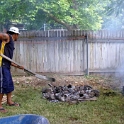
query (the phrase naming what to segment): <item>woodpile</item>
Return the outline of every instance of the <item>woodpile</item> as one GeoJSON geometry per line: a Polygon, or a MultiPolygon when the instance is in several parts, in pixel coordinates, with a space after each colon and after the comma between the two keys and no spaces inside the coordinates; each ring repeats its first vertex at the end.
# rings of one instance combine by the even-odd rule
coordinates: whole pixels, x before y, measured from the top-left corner
{"type": "Polygon", "coordinates": [[[48,85],[51,87],[42,89],[42,94],[43,98],[44,98],[50,101],[51,102],[61,102],[59,101],[64,102],[75,103],[83,101],[90,101],[97,100],[97,97],[99,97],[99,92],[98,90],[94,90],[91,86],[86,85],[82,86],[75,86],[70,84],[66,86],[53,86],[50,84],[48,85]]]}

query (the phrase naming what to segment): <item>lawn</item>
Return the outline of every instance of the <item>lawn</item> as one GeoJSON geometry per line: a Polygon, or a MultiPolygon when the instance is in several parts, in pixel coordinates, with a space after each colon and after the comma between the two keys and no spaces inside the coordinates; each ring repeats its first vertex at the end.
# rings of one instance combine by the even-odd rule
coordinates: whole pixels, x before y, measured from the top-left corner
{"type": "MultiPolygon", "coordinates": [[[[77,104],[71,104],[63,102],[57,103],[50,102],[45,99],[42,98],[42,94],[41,91],[42,87],[47,87],[46,81],[45,83],[44,81],[42,85],[38,85],[39,83],[31,85],[31,79],[24,79],[23,81],[22,77],[19,81],[16,77],[16,79],[14,79],[15,85],[15,90],[13,93],[14,95],[13,100],[18,102],[22,104],[21,105],[20,107],[14,107],[6,106],[6,103],[2,106],[8,110],[8,112],[4,114],[0,112],[0,116],[2,117],[20,114],[34,114],[41,115],[45,117],[49,120],[50,124],[93,124],[91,123],[98,124],[124,124],[124,96],[120,93],[119,92],[108,89],[107,90],[110,94],[106,94],[106,89],[100,87],[100,95],[97,100],[98,101],[89,101],[81,102],[77,104]]],[[[89,78],[86,80],[90,80],[90,82],[101,83],[102,79],[98,80],[98,78],[89,78]]],[[[79,77],[77,77],[78,79],[76,83],[79,82],[79,77]]],[[[82,83],[84,80],[84,76],[83,79],[81,77],[82,83]]],[[[61,78],[65,79],[62,77],[61,77],[61,78]]],[[[72,78],[73,77],[69,78],[72,79],[72,78]]],[[[75,78],[74,81],[76,80],[75,78]]]]}

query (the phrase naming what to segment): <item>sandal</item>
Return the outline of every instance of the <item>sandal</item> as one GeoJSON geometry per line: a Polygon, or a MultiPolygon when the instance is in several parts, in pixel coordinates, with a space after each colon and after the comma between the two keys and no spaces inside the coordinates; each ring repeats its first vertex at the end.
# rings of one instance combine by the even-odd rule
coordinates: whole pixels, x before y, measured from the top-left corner
{"type": "Polygon", "coordinates": [[[2,113],[6,113],[8,111],[3,108],[0,108],[0,112],[2,113]]]}
{"type": "Polygon", "coordinates": [[[6,104],[9,106],[18,106],[16,107],[20,106],[20,104],[15,102],[11,104],[6,104]]]}

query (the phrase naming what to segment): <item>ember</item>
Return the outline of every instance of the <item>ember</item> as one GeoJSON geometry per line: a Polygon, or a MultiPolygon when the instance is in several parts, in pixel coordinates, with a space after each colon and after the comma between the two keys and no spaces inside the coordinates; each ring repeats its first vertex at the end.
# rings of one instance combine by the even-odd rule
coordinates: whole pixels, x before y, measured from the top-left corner
{"type": "Polygon", "coordinates": [[[94,90],[91,86],[86,85],[82,86],[75,86],[70,84],[66,86],[53,86],[50,84],[49,83],[50,88],[48,88],[42,89],[42,94],[43,98],[44,98],[50,101],[51,102],[75,102],[73,101],[77,102],[81,101],[96,100],[96,99],[99,95],[99,91],[98,90],[94,90]]]}

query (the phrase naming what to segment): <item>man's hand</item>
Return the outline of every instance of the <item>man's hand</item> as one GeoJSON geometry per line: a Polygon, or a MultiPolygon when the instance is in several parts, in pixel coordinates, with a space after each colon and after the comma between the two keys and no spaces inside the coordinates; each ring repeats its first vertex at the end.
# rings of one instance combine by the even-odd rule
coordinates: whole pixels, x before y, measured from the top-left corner
{"type": "Polygon", "coordinates": [[[24,67],[22,66],[17,65],[16,68],[18,68],[24,70],[24,67]]]}
{"type": "Polygon", "coordinates": [[[23,70],[25,68],[22,66],[20,66],[14,63],[11,63],[11,65],[15,67],[23,70]]]}

